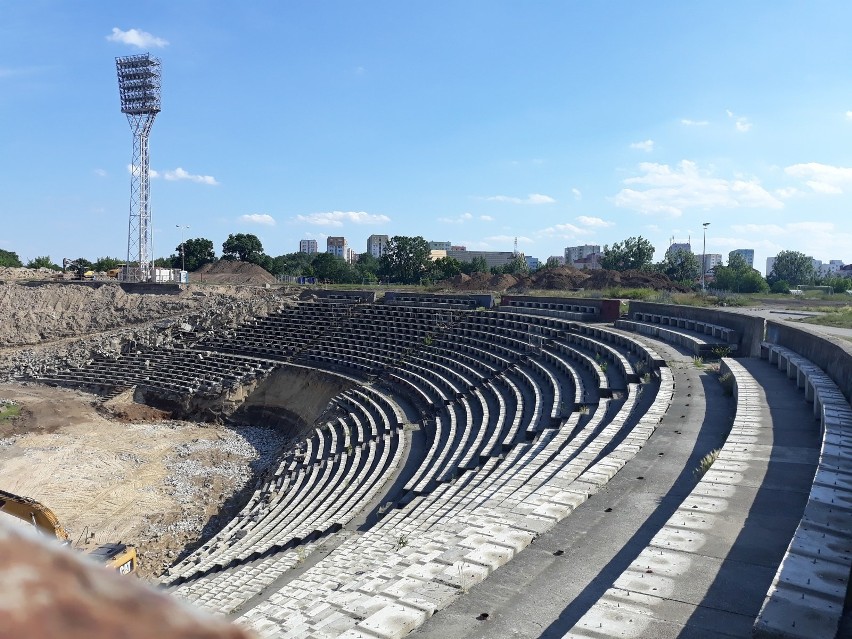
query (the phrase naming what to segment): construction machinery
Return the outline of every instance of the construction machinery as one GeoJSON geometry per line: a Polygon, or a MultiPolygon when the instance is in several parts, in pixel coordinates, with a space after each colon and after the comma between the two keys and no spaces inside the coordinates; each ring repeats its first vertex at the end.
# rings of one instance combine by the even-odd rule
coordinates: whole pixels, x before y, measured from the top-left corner
{"type": "MultiPolygon", "coordinates": [[[[40,533],[57,540],[63,545],[68,546],[72,545],[71,537],[61,524],[52,510],[33,499],[16,495],[0,489],[0,511],[8,514],[29,523],[40,533]]],[[[103,544],[89,551],[85,551],[89,556],[121,574],[129,574],[135,572],[137,567],[137,548],[119,542],[103,544]]]]}

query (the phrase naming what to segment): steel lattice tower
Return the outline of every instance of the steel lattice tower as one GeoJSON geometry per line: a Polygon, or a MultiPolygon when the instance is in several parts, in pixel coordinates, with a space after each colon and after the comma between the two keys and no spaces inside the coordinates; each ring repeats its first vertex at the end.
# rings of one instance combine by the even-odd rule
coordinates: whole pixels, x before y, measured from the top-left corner
{"type": "Polygon", "coordinates": [[[161,83],[160,60],[147,54],[116,58],[116,64],[122,112],[126,114],[133,136],[133,149],[131,167],[131,189],[128,237],[127,268],[123,279],[127,281],[150,281],[153,277],[153,245],[149,182],[149,136],[155,117],[160,111],[161,83]],[[134,263],[139,266],[132,269],[134,263]]]}

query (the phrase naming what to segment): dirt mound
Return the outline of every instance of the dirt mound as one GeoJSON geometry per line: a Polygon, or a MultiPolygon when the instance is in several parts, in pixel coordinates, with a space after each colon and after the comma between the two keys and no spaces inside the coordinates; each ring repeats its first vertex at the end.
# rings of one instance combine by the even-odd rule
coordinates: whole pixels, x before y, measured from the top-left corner
{"type": "Polygon", "coordinates": [[[276,277],[258,265],[247,262],[223,260],[207,264],[192,273],[190,281],[220,284],[264,285],[277,283],[276,277]]]}
{"type": "Polygon", "coordinates": [[[0,267],[0,281],[27,280],[44,280],[57,279],[62,273],[50,269],[44,268],[33,269],[29,268],[0,267]]]}

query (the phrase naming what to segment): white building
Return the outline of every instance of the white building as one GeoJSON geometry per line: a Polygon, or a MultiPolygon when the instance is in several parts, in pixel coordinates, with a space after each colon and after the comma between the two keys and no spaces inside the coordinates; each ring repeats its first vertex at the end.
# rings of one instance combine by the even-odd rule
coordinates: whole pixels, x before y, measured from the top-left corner
{"type": "Polygon", "coordinates": [[[570,265],[577,261],[587,257],[592,254],[601,252],[601,247],[598,245],[580,245],[582,246],[566,247],[564,250],[564,256],[565,264],[570,265]]]}
{"type": "Polygon", "coordinates": [[[378,235],[374,234],[369,236],[367,240],[367,253],[378,259],[386,252],[389,239],[389,235],[378,235]]]}
{"type": "Polygon", "coordinates": [[[428,241],[430,251],[448,251],[452,249],[452,243],[449,241],[428,241]]]}
{"type": "Polygon", "coordinates": [[[488,268],[497,267],[501,267],[511,262],[518,257],[525,259],[523,252],[516,254],[511,251],[500,252],[498,251],[478,251],[456,250],[452,249],[447,252],[447,256],[456,259],[461,262],[472,262],[474,258],[479,257],[483,258],[488,268]]]}
{"type": "Polygon", "coordinates": [[[729,252],[729,262],[733,255],[740,255],[744,259],[748,266],[753,268],[754,264],[754,249],[736,249],[729,252]]]}
{"type": "Polygon", "coordinates": [[[299,253],[314,254],[318,253],[318,247],[316,239],[305,239],[299,241],[299,253]]]}
{"type": "MultiPolygon", "coordinates": [[[[720,254],[708,253],[703,255],[704,267],[704,274],[710,274],[715,267],[722,264],[722,255],[720,254]]],[[[702,261],[699,259],[699,263],[702,261]]]]}
{"type": "Polygon", "coordinates": [[[349,256],[349,248],[347,240],[341,236],[329,236],[327,239],[327,247],[326,252],[337,256],[343,259],[347,259],[349,256]]]}

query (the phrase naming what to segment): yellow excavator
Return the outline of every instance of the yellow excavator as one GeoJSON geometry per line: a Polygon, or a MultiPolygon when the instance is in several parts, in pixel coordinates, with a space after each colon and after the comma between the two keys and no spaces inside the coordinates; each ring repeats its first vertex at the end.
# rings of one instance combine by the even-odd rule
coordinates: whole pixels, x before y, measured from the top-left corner
{"type": "MultiPolygon", "coordinates": [[[[33,525],[39,532],[57,540],[64,545],[71,545],[72,541],[68,533],[60,523],[54,513],[47,507],[35,500],[0,490],[0,511],[25,521],[33,525]]],[[[135,547],[118,542],[103,544],[92,550],[87,554],[107,567],[115,570],[121,574],[130,574],[136,571],[137,565],[137,553],[135,547]]]]}

